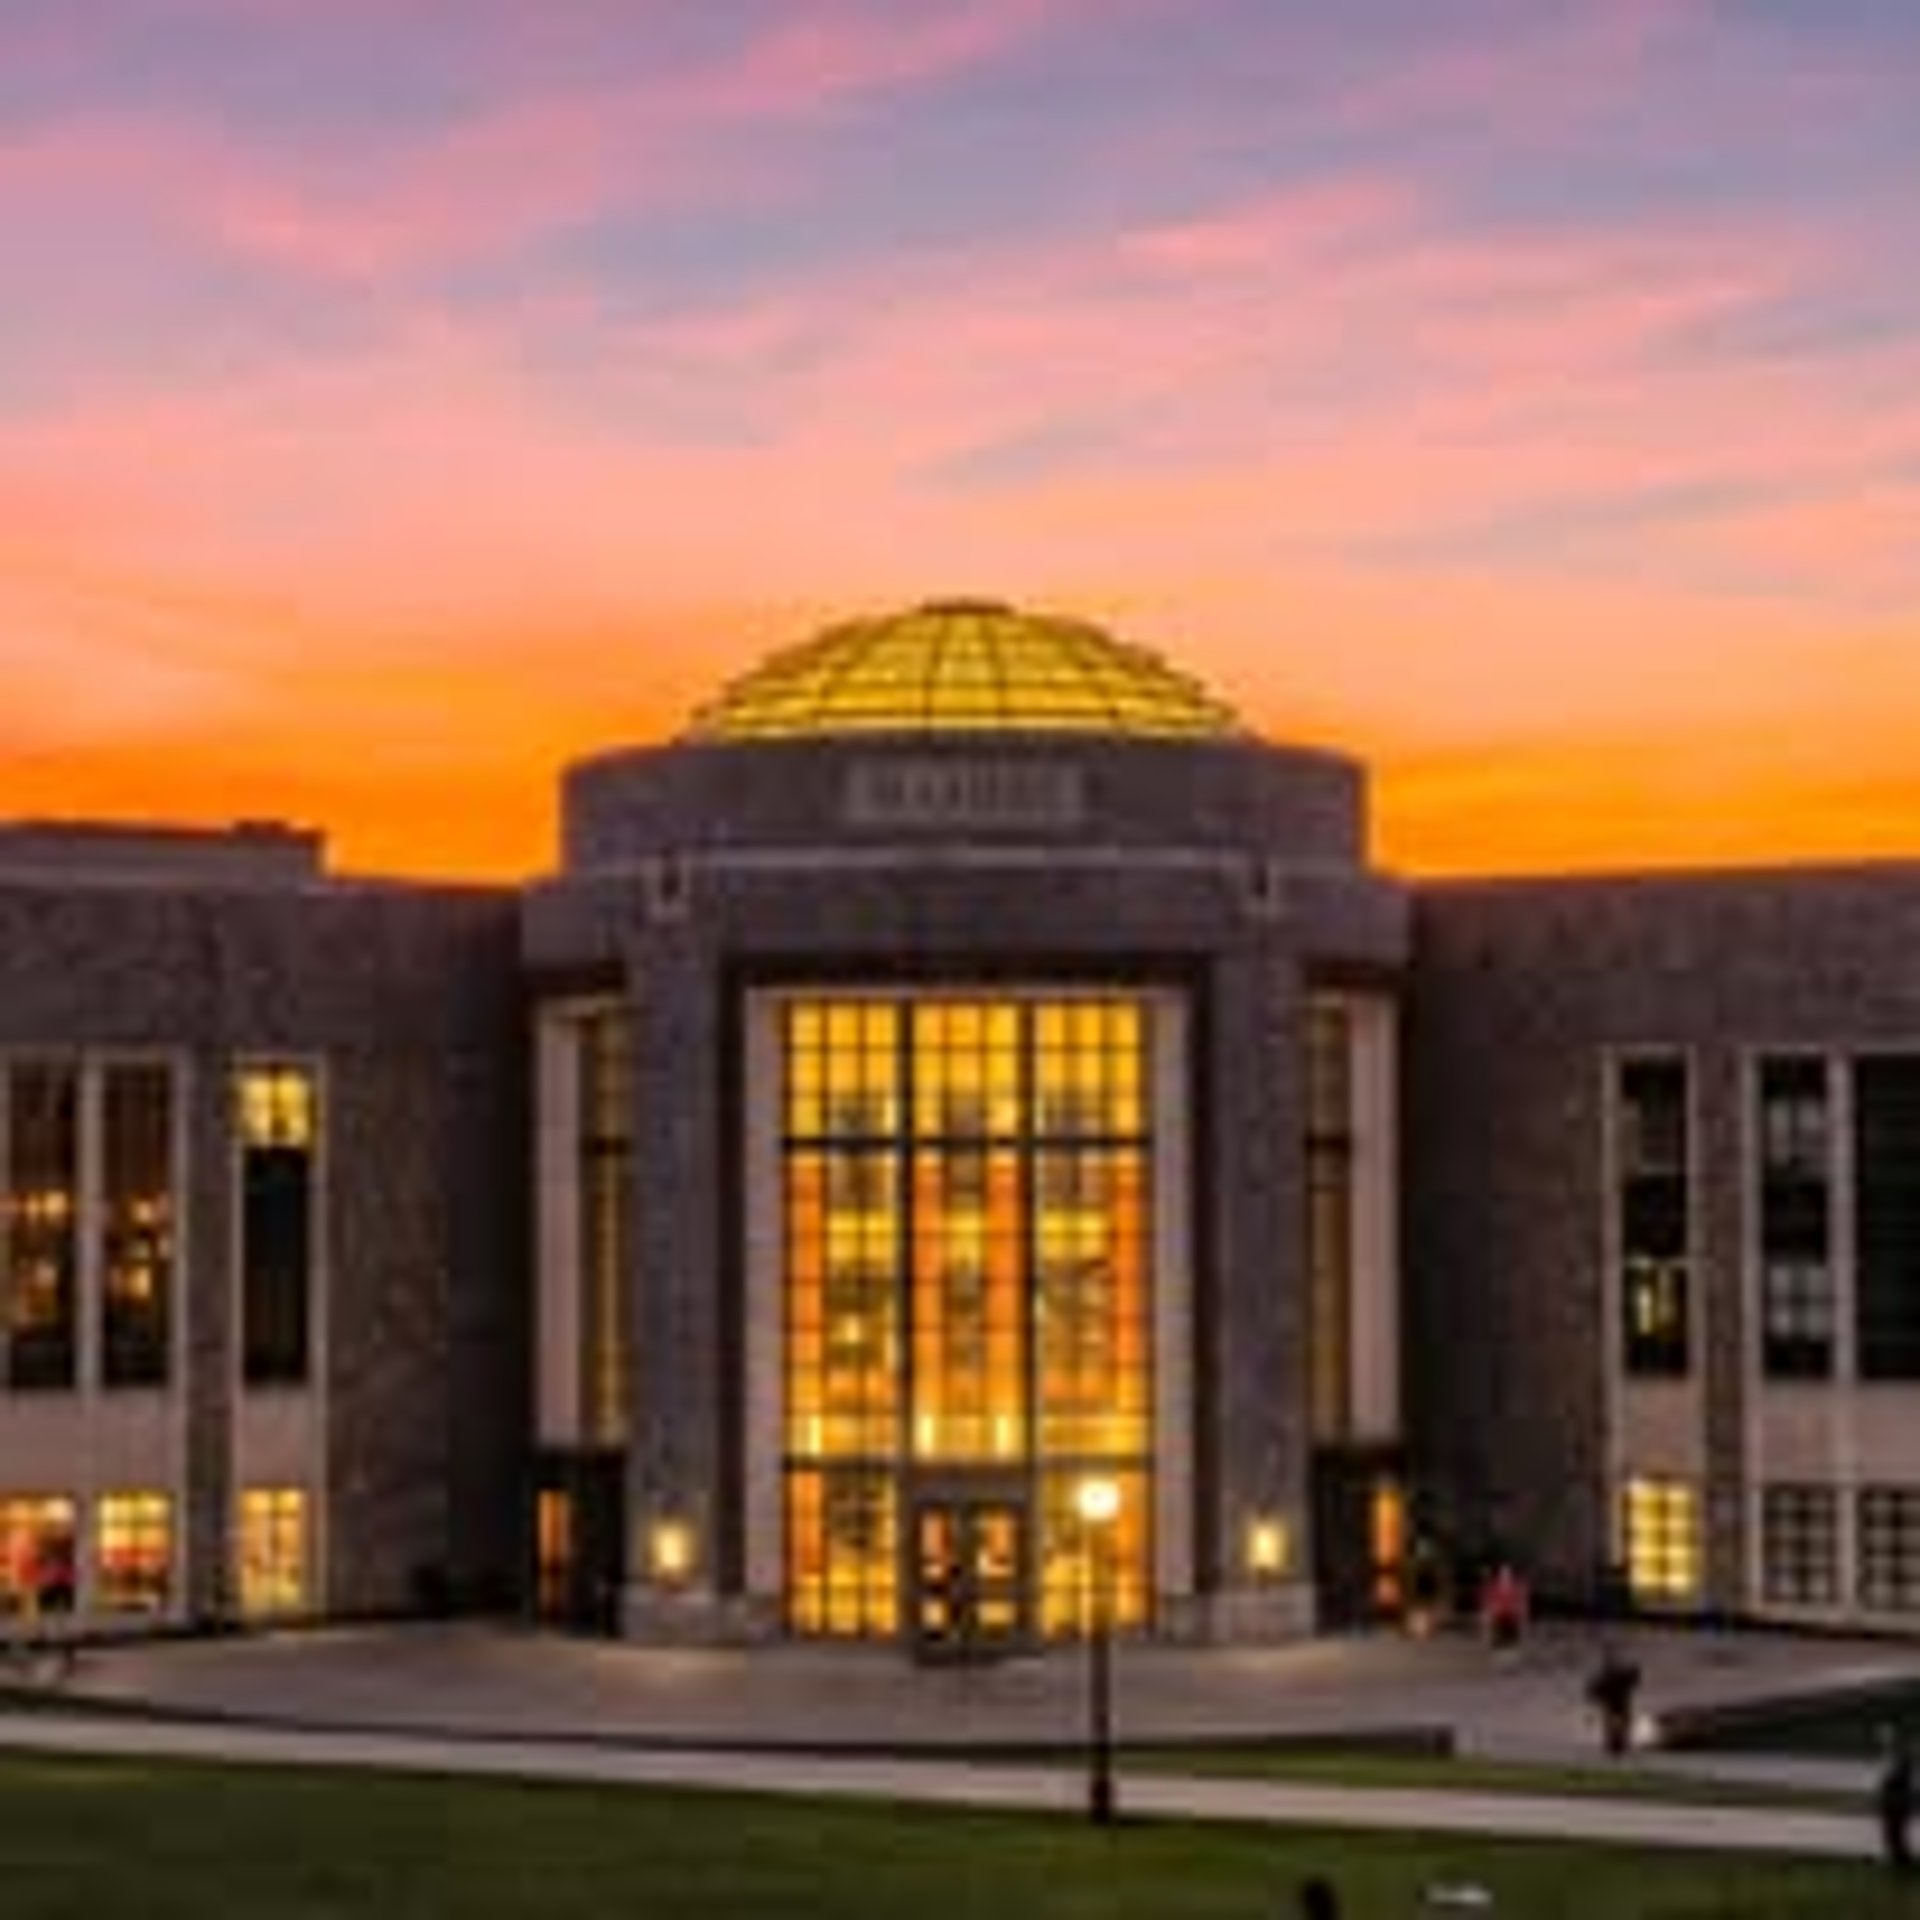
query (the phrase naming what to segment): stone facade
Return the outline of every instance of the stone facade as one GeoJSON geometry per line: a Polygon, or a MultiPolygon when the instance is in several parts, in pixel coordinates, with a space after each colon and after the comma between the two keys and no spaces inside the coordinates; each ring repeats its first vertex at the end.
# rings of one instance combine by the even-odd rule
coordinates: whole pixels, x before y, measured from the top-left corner
{"type": "Polygon", "coordinates": [[[740,1115],[737,1102],[742,994],[752,985],[1118,981],[1177,988],[1192,1009],[1192,1122],[1202,1177],[1194,1217],[1196,1459],[1193,1591],[1170,1630],[1244,1638],[1298,1630],[1312,1614],[1305,1586],[1252,1586],[1239,1559],[1248,1515],[1287,1514],[1304,1561],[1309,1545],[1310,1437],[1306,1429],[1300,1071],[1306,985],[1329,974],[1393,980],[1407,957],[1405,897],[1362,865],[1362,779],[1350,761],[1242,742],[1131,743],[994,739],[989,745],[850,742],[672,748],[590,762],[567,780],[566,871],[527,895],[524,956],[534,980],[563,995],[591,983],[627,996],[636,1018],[635,1426],[626,1467],[633,1538],[665,1514],[689,1521],[705,1543],[698,1591],[631,1589],[627,1617],[635,1631],[697,1637],[763,1630],[742,1592],[740,1115]],[[868,771],[908,765],[914,786],[897,819],[875,806],[868,771]]]}
{"type": "MultiPolygon", "coordinates": [[[[237,1062],[275,1056],[320,1062],[327,1113],[321,1149],[325,1473],[326,1611],[350,1614],[411,1606],[416,1570],[431,1568],[470,1590],[508,1592],[518,1563],[525,1292],[522,1051],[512,895],[481,890],[360,885],[323,878],[313,858],[288,866],[283,845],[264,866],[217,835],[136,836],[129,843],[92,828],[69,843],[64,860],[9,863],[0,839],[0,1053],[71,1054],[154,1050],[175,1061],[186,1106],[182,1252],[169,1402],[187,1432],[179,1530],[185,1614],[216,1615],[232,1604],[235,1150],[229,1085],[237,1062]]],[[[84,1430],[111,1416],[120,1392],[29,1394],[0,1392],[0,1422],[68,1417],[84,1430]]],[[[34,851],[44,855],[55,830],[39,829],[34,851]]]]}
{"type": "MultiPolygon", "coordinates": [[[[233,1066],[249,1059],[312,1059],[324,1076],[322,1378],[296,1428],[319,1437],[326,1613],[372,1614],[448,1597],[527,1603],[537,1321],[530,1018],[585,996],[632,1012],[629,1430],[613,1459],[627,1629],[652,1638],[749,1639],[779,1630],[778,1604],[751,1579],[749,1273],[745,1056],[753,997],[770,989],[1129,986],[1179,1005],[1180,1320],[1191,1560],[1155,1624],[1169,1636],[1257,1640],[1311,1624],[1317,1475],[1327,1436],[1312,1431],[1304,1038],[1311,996],[1337,989],[1399,1007],[1406,1432],[1369,1435],[1447,1540],[1517,1554],[1546,1589],[1587,1599],[1621,1546],[1615,1516],[1623,1475],[1659,1468],[1698,1482],[1706,1605],[1752,1602],[1757,1433],[1835,1432],[1834,1452],[1920,1488],[1901,1388],[1763,1386],[1751,1362],[1748,1100],[1757,1051],[1907,1049],[1920,1033],[1920,866],[1402,885],[1367,864],[1363,772],[1344,758],[1233,739],[993,738],[696,743],[594,758],[566,775],[563,865],[527,890],[373,885],[328,876],[315,838],[281,829],[0,828],[0,1055],[157,1051],[178,1063],[185,1106],[184,1264],[173,1383],[151,1429],[178,1449],[183,1616],[229,1609],[242,1402],[235,1363],[233,1066]],[[1695,1159],[1693,1366],[1681,1382],[1624,1380],[1608,1257],[1607,1063],[1652,1048],[1689,1063],[1695,1159]],[[1253,1578],[1245,1542],[1253,1519],[1284,1520],[1290,1558],[1280,1577],[1253,1578]],[[686,1530],[692,1562],[656,1579],[638,1548],[662,1522],[686,1530]]],[[[27,1488],[6,1459],[58,1460],[60,1396],[0,1392],[0,1494],[27,1488]]],[[[119,1414],[100,1391],[69,1396],[76,1446],[119,1414]]]]}
{"type": "Polygon", "coordinates": [[[1417,891],[1407,1030],[1407,1299],[1415,1366],[1408,1379],[1417,1460],[1449,1530],[1523,1552],[1547,1585],[1586,1595],[1618,1545],[1609,1507],[1643,1437],[1683,1424],[1702,1468],[1706,1604],[1736,1609],[1750,1602],[1749,1363],[1742,1108],[1747,1060],[1760,1050],[1908,1048],[1920,1037],[1920,867],[1892,866],[1427,885],[1417,891]],[[1618,1333],[1606,1310],[1605,1063],[1612,1052],[1680,1049],[1691,1064],[1697,1143],[1696,1286],[1701,1318],[1691,1381],[1639,1389],[1619,1380],[1618,1333]]]}

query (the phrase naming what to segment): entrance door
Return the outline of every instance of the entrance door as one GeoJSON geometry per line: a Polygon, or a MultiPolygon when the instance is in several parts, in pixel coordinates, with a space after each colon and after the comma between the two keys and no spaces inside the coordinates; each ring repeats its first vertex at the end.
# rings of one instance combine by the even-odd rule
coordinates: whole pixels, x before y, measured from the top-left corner
{"type": "Polygon", "coordinates": [[[538,1460],[533,1519],[533,1596],[535,1616],[543,1622],[584,1632],[617,1633],[619,1600],[624,1580],[624,1460],[618,1453],[572,1453],[555,1451],[538,1460]]]}
{"type": "Polygon", "coordinates": [[[1314,1528],[1316,1581],[1321,1622],[1330,1627],[1362,1626],[1398,1620],[1404,1612],[1408,1535],[1405,1485],[1397,1452],[1391,1449],[1321,1450],[1314,1461],[1314,1528]]]}
{"type": "Polygon", "coordinates": [[[1025,1502],[1012,1498],[956,1497],[923,1499],[916,1505],[912,1547],[915,1645],[922,1658],[955,1659],[987,1657],[1019,1650],[1030,1639],[1029,1566],[1029,1518],[1025,1502]]]}

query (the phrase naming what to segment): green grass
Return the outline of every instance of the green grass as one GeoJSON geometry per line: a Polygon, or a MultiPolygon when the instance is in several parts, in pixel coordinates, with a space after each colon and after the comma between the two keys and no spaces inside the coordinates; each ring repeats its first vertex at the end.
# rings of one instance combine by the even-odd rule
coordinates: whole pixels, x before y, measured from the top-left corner
{"type": "Polygon", "coordinates": [[[1231,1747],[1131,1749],[1122,1755],[1121,1766],[1134,1773],[1267,1778],[1304,1784],[1563,1797],[1650,1800],[1667,1804],[1858,1811],[1866,1805],[1862,1795],[1766,1782],[1717,1781],[1683,1776],[1630,1762],[1614,1766],[1543,1765],[1483,1759],[1355,1750],[1231,1747]]]}
{"type": "Polygon", "coordinates": [[[1429,1879],[1476,1879],[1495,1893],[1494,1915],[1543,1920],[1920,1920],[1920,1888],[1893,1887],[1875,1867],[1649,1854],[1549,1845],[1325,1834],[1143,1822],[1102,1831],[1069,1817],[901,1809],[880,1805],[172,1764],[0,1759],[0,1879],[8,1920],[135,1914],[148,1919],[314,1920],[343,1914],[568,1920],[687,1915],[802,1920],[1284,1920],[1296,1881],[1309,1870],[1332,1873],[1346,1897],[1348,1920],[1405,1920],[1429,1879]]]}

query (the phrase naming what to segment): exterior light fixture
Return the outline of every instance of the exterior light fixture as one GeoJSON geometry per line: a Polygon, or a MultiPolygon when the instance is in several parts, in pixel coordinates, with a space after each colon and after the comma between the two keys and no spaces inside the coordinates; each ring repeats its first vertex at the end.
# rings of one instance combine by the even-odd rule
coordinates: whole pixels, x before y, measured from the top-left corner
{"type": "Polygon", "coordinates": [[[1288,1529],[1284,1520],[1273,1515],[1256,1515],[1248,1522],[1245,1540],[1246,1571],[1258,1579],[1276,1579],[1286,1572],[1290,1556],[1290,1545],[1288,1529]]]}
{"type": "Polygon", "coordinates": [[[693,1529],[685,1520],[663,1518],[652,1525],[649,1535],[649,1564],[653,1578],[661,1584],[676,1585],[687,1579],[693,1570],[695,1557],[693,1529]]]}

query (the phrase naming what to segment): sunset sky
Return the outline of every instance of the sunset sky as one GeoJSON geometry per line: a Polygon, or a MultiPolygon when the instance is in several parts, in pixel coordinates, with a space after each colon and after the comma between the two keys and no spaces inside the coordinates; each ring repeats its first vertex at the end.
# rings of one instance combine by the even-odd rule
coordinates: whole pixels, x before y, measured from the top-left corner
{"type": "Polygon", "coordinates": [[[1415,873],[1920,852],[1920,4],[1906,0],[0,0],[0,815],[283,816],[326,828],[344,867],[517,877],[551,860],[554,774],[574,754],[666,735],[713,684],[832,617],[956,592],[1081,611],[1175,657],[1275,737],[1343,745],[1373,762],[1379,854],[1415,873]]]}

